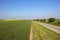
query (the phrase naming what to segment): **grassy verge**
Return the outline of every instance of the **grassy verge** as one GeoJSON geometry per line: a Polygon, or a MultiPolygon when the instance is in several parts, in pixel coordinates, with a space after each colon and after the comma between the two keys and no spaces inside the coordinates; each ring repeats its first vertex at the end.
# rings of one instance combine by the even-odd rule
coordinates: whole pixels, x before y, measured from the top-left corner
{"type": "Polygon", "coordinates": [[[47,24],[57,25],[55,26],[60,26],[60,21],[54,21],[56,22],[49,23],[47,24]]]}
{"type": "Polygon", "coordinates": [[[29,40],[30,29],[31,25],[31,21],[27,20],[21,20],[19,21],[4,21],[0,22],[0,40],[29,40]]]}
{"type": "Polygon", "coordinates": [[[33,40],[60,40],[60,34],[58,34],[46,28],[41,25],[36,23],[37,22],[32,22],[33,34],[33,40]]]}
{"type": "Polygon", "coordinates": [[[54,25],[59,26],[60,28],[60,19],[58,20],[53,21],[55,22],[44,22],[52,25],[54,25]]]}

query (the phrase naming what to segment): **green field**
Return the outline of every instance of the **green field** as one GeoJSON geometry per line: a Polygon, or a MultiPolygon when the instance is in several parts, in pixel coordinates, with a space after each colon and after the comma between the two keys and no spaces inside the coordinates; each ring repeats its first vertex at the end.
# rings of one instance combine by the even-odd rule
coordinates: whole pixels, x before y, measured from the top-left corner
{"type": "Polygon", "coordinates": [[[35,21],[27,20],[16,20],[10,21],[12,20],[8,21],[0,21],[0,40],[30,40],[30,29],[32,26],[32,30],[33,36],[32,34],[33,40],[60,40],[60,34],[58,34],[46,28],[41,25],[37,24],[35,21]]]}
{"type": "Polygon", "coordinates": [[[37,22],[32,22],[32,27],[33,31],[32,29],[33,33],[33,40],[60,40],[60,34],[58,34],[46,28],[41,25],[36,23],[37,22]]]}
{"type": "Polygon", "coordinates": [[[4,21],[0,22],[0,40],[29,40],[29,38],[30,34],[29,36],[30,33],[31,21],[25,20],[21,20],[19,21],[4,21]]]}

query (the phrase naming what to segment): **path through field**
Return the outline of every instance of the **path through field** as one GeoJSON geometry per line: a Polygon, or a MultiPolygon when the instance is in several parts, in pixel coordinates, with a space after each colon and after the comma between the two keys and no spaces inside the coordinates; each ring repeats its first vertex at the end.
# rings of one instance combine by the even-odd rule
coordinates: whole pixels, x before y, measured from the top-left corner
{"type": "Polygon", "coordinates": [[[33,32],[32,31],[32,27],[31,25],[30,34],[30,40],[32,40],[33,36],[32,38],[33,32]]]}
{"type": "Polygon", "coordinates": [[[36,22],[41,25],[42,25],[47,28],[59,34],[60,34],[60,27],[48,24],[39,22],[36,22]]]}

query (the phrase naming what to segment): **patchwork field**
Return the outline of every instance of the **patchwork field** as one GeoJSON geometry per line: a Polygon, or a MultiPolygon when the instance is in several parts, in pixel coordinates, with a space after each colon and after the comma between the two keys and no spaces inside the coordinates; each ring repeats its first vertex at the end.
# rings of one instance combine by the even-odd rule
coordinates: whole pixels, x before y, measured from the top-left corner
{"type": "Polygon", "coordinates": [[[27,20],[19,20],[15,21],[17,20],[11,21],[12,20],[8,21],[1,21],[0,24],[0,40],[56,40],[60,40],[60,34],[58,34],[46,28],[41,25],[36,23],[35,21],[27,20]],[[31,39],[30,38],[31,35],[31,39]],[[33,30],[31,30],[31,29],[32,29],[33,30]],[[31,31],[31,34],[30,33],[31,31]]]}
{"type": "Polygon", "coordinates": [[[30,33],[31,21],[25,20],[21,20],[19,21],[4,21],[0,22],[0,40],[29,40],[29,38],[30,34],[29,36],[30,33]]]}

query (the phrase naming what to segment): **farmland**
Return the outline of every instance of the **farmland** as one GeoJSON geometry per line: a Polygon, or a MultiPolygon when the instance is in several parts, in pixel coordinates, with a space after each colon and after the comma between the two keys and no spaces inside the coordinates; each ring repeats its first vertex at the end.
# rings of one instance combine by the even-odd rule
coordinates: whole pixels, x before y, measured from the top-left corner
{"type": "Polygon", "coordinates": [[[46,28],[41,25],[36,23],[37,22],[32,22],[32,26],[33,36],[33,40],[60,40],[60,34],[58,34],[55,32],[53,32],[53,31],[46,28]]]}
{"type": "Polygon", "coordinates": [[[60,34],[58,34],[55,32],[46,28],[39,24],[34,21],[28,20],[15,20],[11,21],[13,20],[7,20],[9,21],[6,20],[4,21],[0,21],[0,40],[55,40],[60,40],[60,34]],[[31,35],[31,39],[30,39],[30,35],[31,35]],[[32,27],[32,31],[31,29],[32,27]],[[30,33],[31,31],[31,34],[30,33]]]}
{"type": "Polygon", "coordinates": [[[19,20],[21,21],[4,21],[0,22],[0,40],[29,40],[30,29],[31,25],[31,21],[27,20],[28,21],[24,20],[19,20]]]}

